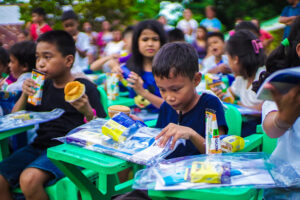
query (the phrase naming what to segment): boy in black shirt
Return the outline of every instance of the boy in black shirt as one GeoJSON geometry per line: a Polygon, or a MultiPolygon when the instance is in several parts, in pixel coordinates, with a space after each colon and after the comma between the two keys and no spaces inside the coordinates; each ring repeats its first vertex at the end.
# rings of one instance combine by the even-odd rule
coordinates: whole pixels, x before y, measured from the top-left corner
{"type": "Polygon", "coordinates": [[[46,152],[47,148],[60,144],[52,138],[64,136],[72,129],[84,123],[84,119],[89,121],[96,117],[105,117],[106,115],[100,102],[100,95],[94,85],[90,82],[84,79],[74,77],[70,72],[74,59],[74,55],[76,50],[73,38],[66,31],[51,31],[44,34],[37,39],[36,58],[36,68],[40,71],[46,74],[41,106],[34,106],[27,103],[28,95],[34,95],[36,84],[32,79],[27,79],[23,85],[23,93],[13,109],[14,112],[24,109],[38,111],[50,111],[56,108],[61,108],[66,111],[62,116],[55,120],[41,124],[37,132],[37,136],[33,142],[25,147],[14,153],[8,158],[0,163],[0,199],[12,199],[9,188],[20,185],[21,189],[24,194],[26,199],[49,199],[44,189],[44,185],[52,184],[64,175],[51,162],[47,157],[46,152]],[[86,88],[85,94],[79,99],[72,103],[66,102],[64,98],[64,88],[67,83],[75,80],[84,84],[86,88]]]}

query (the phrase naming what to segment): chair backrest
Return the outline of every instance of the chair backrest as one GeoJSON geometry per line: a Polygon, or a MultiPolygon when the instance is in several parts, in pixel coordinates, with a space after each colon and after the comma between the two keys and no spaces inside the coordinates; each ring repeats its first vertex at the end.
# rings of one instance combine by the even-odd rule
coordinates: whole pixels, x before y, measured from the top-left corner
{"type": "Polygon", "coordinates": [[[264,131],[262,127],[262,125],[258,125],[256,129],[256,132],[262,134],[263,134],[263,141],[262,150],[263,152],[271,154],[274,150],[277,144],[277,138],[270,138],[264,131]]]}
{"type": "Polygon", "coordinates": [[[226,105],[227,109],[226,107],[225,114],[225,118],[227,123],[228,129],[228,135],[234,135],[241,136],[242,122],[242,117],[240,113],[237,108],[231,105],[226,105]]]}
{"type": "Polygon", "coordinates": [[[108,113],[108,100],[106,92],[102,86],[101,85],[97,87],[98,90],[100,94],[101,102],[102,105],[107,115],[108,113]]]}

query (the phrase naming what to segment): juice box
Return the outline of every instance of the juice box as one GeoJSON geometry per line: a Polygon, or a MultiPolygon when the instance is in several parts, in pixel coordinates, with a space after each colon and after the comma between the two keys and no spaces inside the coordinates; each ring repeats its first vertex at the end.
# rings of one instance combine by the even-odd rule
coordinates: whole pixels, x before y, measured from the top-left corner
{"type": "Polygon", "coordinates": [[[206,146],[206,154],[213,154],[222,153],[222,152],[219,133],[218,128],[216,115],[214,110],[208,109],[206,109],[205,116],[206,128],[205,132],[206,146]]]}
{"type": "Polygon", "coordinates": [[[118,74],[114,73],[107,73],[106,76],[107,76],[106,83],[107,96],[109,100],[116,100],[119,95],[119,88],[118,81],[119,83],[119,78],[118,74]]]}
{"type": "Polygon", "coordinates": [[[43,87],[45,79],[45,74],[36,70],[33,69],[32,74],[32,78],[36,83],[37,87],[33,89],[37,90],[36,91],[34,95],[28,97],[28,103],[29,103],[36,106],[36,105],[40,105],[42,100],[43,87]]]}

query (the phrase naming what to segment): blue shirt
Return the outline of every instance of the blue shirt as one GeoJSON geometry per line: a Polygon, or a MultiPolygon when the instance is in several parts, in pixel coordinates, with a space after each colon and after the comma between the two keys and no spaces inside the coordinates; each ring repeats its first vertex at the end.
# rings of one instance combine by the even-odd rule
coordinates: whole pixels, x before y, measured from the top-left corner
{"type": "MultiPolygon", "coordinates": [[[[205,113],[206,107],[216,111],[217,121],[219,127],[223,125],[227,131],[227,125],[225,119],[224,110],[222,105],[219,99],[214,96],[209,94],[203,93],[198,102],[193,109],[183,115],[179,124],[180,125],[192,128],[192,129],[205,138],[205,113]]],[[[161,107],[159,111],[159,115],[158,120],[156,126],[158,128],[162,128],[166,127],[169,123],[173,123],[178,124],[178,118],[179,114],[168,104],[164,102],[161,107]]],[[[181,144],[177,147],[175,151],[168,156],[167,159],[184,156],[200,154],[200,153],[190,140],[187,140],[185,146],[181,144]]]]}
{"type": "Polygon", "coordinates": [[[211,30],[213,29],[211,28],[217,29],[221,31],[222,25],[220,21],[216,18],[210,19],[206,18],[204,19],[200,22],[200,26],[201,25],[207,28],[208,30],[208,32],[215,32],[211,30]]]}
{"type": "MultiPolygon", "coordinates": [[[[283,12],[282,10],[281,16],[286,17],[296,16],[300,15],[300,1],[296,6],[296,7],[291,6],[291,5],[284,7],[283,12]]],[[[291,27],[287,25],[284,30],[284,33],[283,38],[285,38],[289,36],[290,31],[291,27]]]]}
{"type": "MultiPolygon", "coordinates": [[[[153,94],[159,97],[161,97],[161,95],[158,87],[157,86],[153,75],[152,72],[149,72],[143,71],[141,77],[144,82],[143,87],[145,89],[146,89],[153,94]]],[[[158,112],[158,109],[151,104],[147,106],[146,109],[152,112],[158,112]]],[[[133,89],[131,88],[129,88],[129,97],[133,98],[137,95],[133,89]]],[[[126,66],[122,66],[125,67],[128,69],[126,66]]]]}

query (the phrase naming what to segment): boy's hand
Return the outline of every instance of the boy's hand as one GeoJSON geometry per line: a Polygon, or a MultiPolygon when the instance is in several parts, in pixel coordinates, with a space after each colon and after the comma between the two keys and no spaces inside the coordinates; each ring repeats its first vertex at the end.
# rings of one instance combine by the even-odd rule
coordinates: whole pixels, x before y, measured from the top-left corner
{"type": "Polygon", "coordinates": [[[272,84],[269,83],[265,85],[265,88],[271,91],[273,98],[276,103],[278,107],[278,119],[282,122],[290,125],[294,124],[294,123],[300,115],[300,85],[293,87],[289,92],[285,94],[281,94],[272,84]]]}
{"type": "Polygon", "coordinates": [[[222,100],[225,94],[225,93],[222,92],[222,90],[215,88],[210,89],[222,100]]]}
{"type": "Polygon", "coordinates": [[[165,127],[159,135],[157,135],[155,139],[157,140],[157,139],[161,138],[160,142],[159,140],[159,145],[160,147],[164,147],[170,138],[173,137],[171,145],[171,149],[173,149],[175,145],[177,140],[181,138],[183,139],[190,140],[193,135],[197,134],[194,130],[188,127],[177,125],[173,123],[171,123],[166,127],[165,127]]]}
{"type": "Polygon", "coordinates": [[[143,87],[143,84],[144,82],[140,76],[133,72],[131,72],[128,79],[127,80],[129,84],[127,85],[130,87],[134,89],[136,93],[141,95],[145,90],[143,87]]]}
{"type": "Polygon", "coordinates": [[[26,79],[23,83],[22,88],[23,95],[24,94],[28,96],[31,96],[35,94],[36,92],[36,90],[34,88],[38,87],[36,86],[36,82],[34,80],[30,79],[26,79]]]}
{"type": "Polygon", "coordinates": [[[137,120],[140,121],[145,122],[143,120],[135,115],[130,114],[129,117],[134,120],[137,121],[137,120]]]}
{"type": "Polygon", "coordinates": [[[75,101],[71,103],[70,104],[77,110],[85,116],[88,121],[92,120],[94,115],[93,112],[92,108],[89,102],[88,96],[85,93],[82,97],[75,101]]]}

